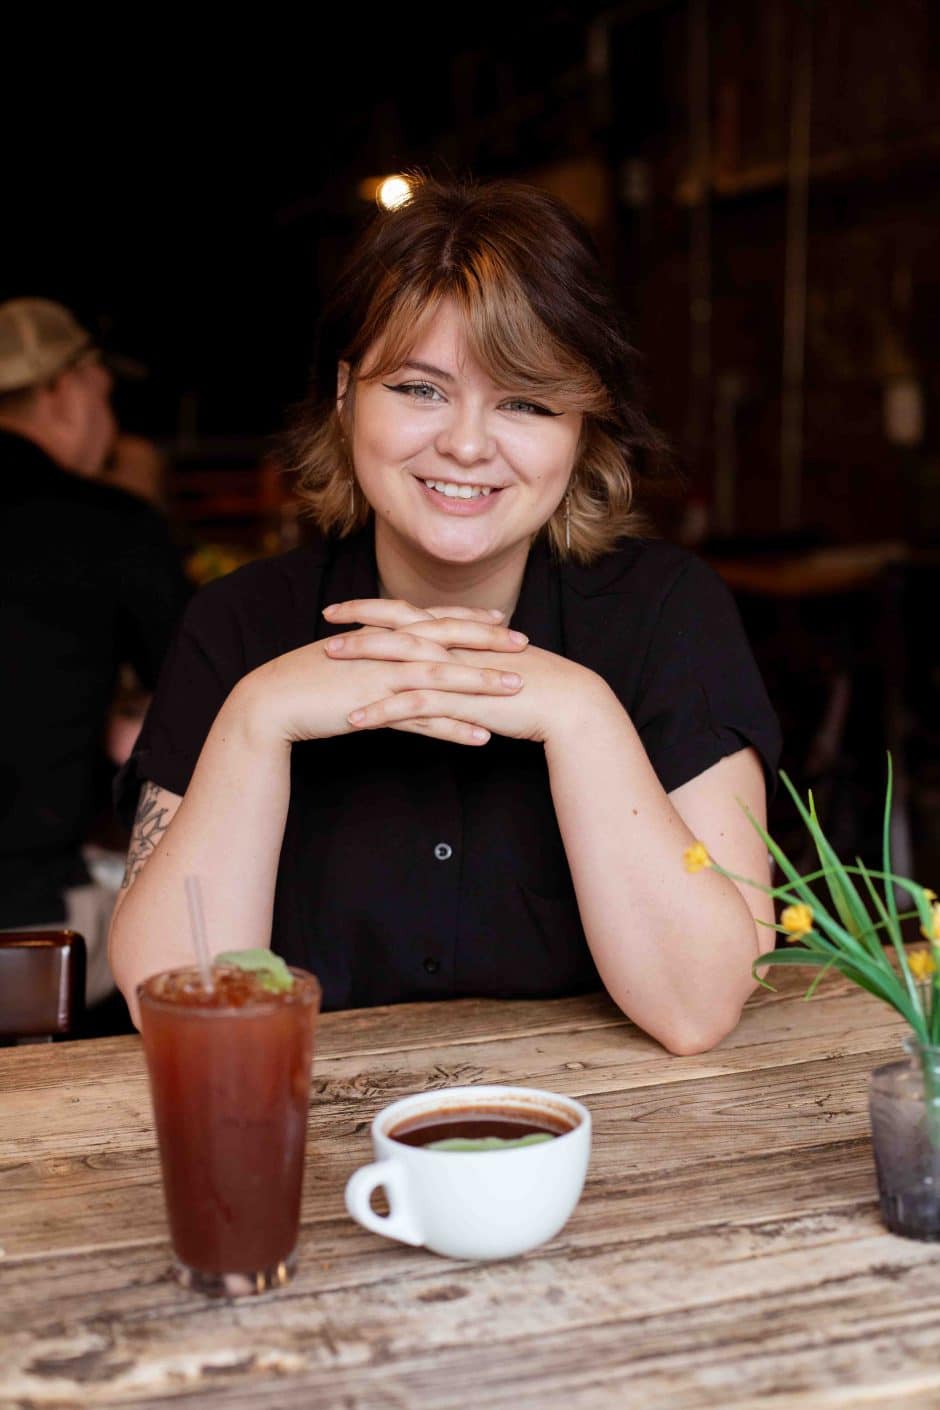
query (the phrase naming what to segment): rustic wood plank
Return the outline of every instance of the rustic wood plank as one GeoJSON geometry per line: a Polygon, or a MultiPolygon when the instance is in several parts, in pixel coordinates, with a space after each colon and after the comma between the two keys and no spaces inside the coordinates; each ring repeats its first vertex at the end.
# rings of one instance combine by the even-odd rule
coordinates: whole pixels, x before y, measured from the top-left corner
{"type": "MultiPolygon", "coordinates": [[[[710,1053],[673,1059],[626,1021],[598,1027],[570,1028],[576,1017],[568,1007],[560,1033],[547,1026],[506,1043],[472,1034],[458,1047],[452,1041],[436,1046],[410,1044],[378,1054],[335,1054],[319,1044],[314,1061],[314,1097],[375,1097],[376,1108],[410,1091],[490,1081],[549,1087],[571,1072],[595,1073],[591,1086],[603,1085],[600,1069],[610,1070],[614,1086],[663,1085],[739,1070],[752,1071],[846,1053],[871,1053],[874,1064],[898,1052],[903,1023],[893,1012],[848,986],[812,1003],[766,1004],[747,1010],[738,1031],[710,1053]]],[[[138,1038],[110,1039],[97,1062],[93,1044],[79,1043],[44,1048],[38,1060],[30,1048],[0,1054],[0,1072],[17,1073],[16,1063],[22,1054],[25,1070],[15,1087],[11,1081],[0,1099],[0,1163],[21,1159],[25,1148],[35,1155],[65,1155],[77,1150],[130,1150],[152,1144],[150,1110],[142,1052],[138,1038]],[[56,1102],[54,1119],[50,1119],[49,1100],[56,1102]]]]}
{"type": "MultiPolygon", "coordinates": [[[[622,1029],[618,1041],[634,1042],[654,1066],[661,1066],[664,1055],[660,1046],[630,1023],[604,993],[543,1001],[468,1000],[386,1007],[325,1014],[319,1019],[315,1060],[362,1059],[415,1050],[479,1044],[495,1044],[552,1033],[567,1034],[602,1029],[622,1029]]],[[[86,1076],[115,1080],[144,1069],[138,1038],[122,1037],[85,1042],[0,1048],[0,1120],[5,1116],[7,1097],[17,1091],[33,1092],[61,1086],[63,1063],[78,1086],[86,1076]]],[[[829,1004],[840,1001],[859,1011],[862,1026],[892,1018],[883,1007],[838,975],[829,976],[810,1004],[792,1003],[805,991],[806,974],[785,971],[774,980],[779,992],[757,991],[747,1003],[738,1029],[713,1052],[718,1053],[762,1043],[767,1033],[783,1030],[808,1037],[830,1022],[829,1004]],[[826,1005],[826,1024],[820,1026],[818,1005],[826,1005]]]]}
{"type": "Polygon", "coordinates": [[[138,1039],[0,1052],[0,1225],[7,1254],[0,1267],[0,1407],[73,1406],[370,1407],[636,1407],[871,1406],[940,1404],[940,1263],[932,1246],[890,1237],[879,1226],[865,1106],[868,1073],[876,1062],[898,1055],[899,1020],[837,978],[809,1005],[799,1000],[806,977],[784,974],[778,994],[756,994],[735,1034],[709,1055],[671,1059],[599,995],[532,1005],[469,1001],[324,1016],[317,1048],[298,1278],[284,1293],[236,1305],[210,1303],[186,1293],[172,1281],[144,1069],[138,1039]],[[347,1175],[370,1154],[367,1125],[378,1108],[399,1094],[467,1081],[523,1082],[584,1097],[594,1115],[595,1143],[585,1196],[560,1237],[527,1257],[494,1264],[456,1264],[376,1238],[347,1219],[341,1197],[347,1175]]]}
{"type": "MultiPolygon", "coordinates": [[[[682,1161],[701,1168],[726,1160],[867,1137],[867,1081],[872,1062],[870,1053],[845,1055],[835,1071],[830,1060],[777,1065],[759,1073],[734,1070],[715,1076],[633,1086],[629,1061],[620,1074],[614,1063],[560,1064],[557,1052],[549,1070],[531,1076],[531,1067],[553,1040],[542,1038],[514,1045],[526,1062],[530,1081],[585,1101],[594,1119],[591,1182],[661,1172],[682,1161]]],[[[10,1207],[2,1223],[6,1258],[46,1251],[162,1238],[165,1226],[148,1100],[142,1078],[136,1102],[125,1093],[119,1109],[135,1112],[135,1122],[116,1133],[105,1120],[109,1097],[97,1092],[103,1124],[87,1137],[86,1154],[47,1156],[0,1165],[0,1200],[10,1207]]],[[[411,1091],[484,1079],[485,1069],[459,1062],[455,1070],[438,1065],[423,1074],[393,1069],[356,1074],[354,1081],[321,1079],[311,1110],[304,1212],[307,1219],[334,1218],[342,1209],[342,1190],[351,1171],[372,1157],[368,1129],[373,1115],[387,1102],[411,1091]]],[[[515,1072],[495,1070],[496,1080],[519,1080],[515,1072]]],[[[74,1147],[75,1133],[66,1127],[69,1150],[74,1147]]],[[[676,1079],[679,1063],[668,1069],[676,1079]]]]}
{"type": "MultiPolygon", "coordinates": [[[[316,1399],[352,1382],[382,1381],[423,1391],[416,1403],[453,1406],[477,1404],[540,1403],[527,1395],[525,1363],[539,1365],[541,1404],[562,1404],[578,1382],[615,1383],[624,1391],[642,1375],[643,1393],[670,1405],[740,1404],[743,1392],[769,1391],[767,1358],[774,1359],[773,1385],[834,1384],[833,1360],[859,1385],[858,1362],[871,1369],[872,1299],[877,1299],[877,1323],[897,1337],[940,1328],[940,1287],[933,1248],[883,1234],[870,1215],[849,1212],[656,1238],[576,1255],[565,1249],[491,1265],[460,1265],[416,1255],[416,1271],[348,1288],[310,1267],[286,1293],[232,1309],[177,1295],[161,1308],[125,1304],[110,1317],[50,1318],[44,1327],[4,1337],[4,1390],[39,1405],[82,1392],[87,1405],[130,1403],[157,1394],[182,1395],[207,1376],[251,1377],[257,1398],[285,1405],[285,1380],[316,1399]],[[826,1318],[826,1339],[814,1330],[819,1316],[826,1318]]],[[[924,1342],[921,1355],[895,1357],[895,1366],[940,1380],[934,1349],[924,1342]]]]}
{"type": "MultiPolygon", "coordinates": [[[[368,1124],[382,1105],[412,1091],[490,1080],[541,1086],[586,1100],[595,1120],[592,1180],[603,1180],[609,1168],[660,1171],[674,1160],[709,1162],[736,1155],[866,1137],[866,1078],[875,1061],[892,1054],[897,1030],[893,1018],[864,1030],[857,1025],[857,996],[845,995],[827,1006],[836,1020],[812,1037],[766,1034],[759,1051],[760,1069],[743,1048],[686,1059],[660,1059],[656,1086],[644,1053],[612,1040],[608,1029],[579,1033],[576,1059],[570,1060],[571,1035],[548,1034],[516,1041],[498,1050],[505,1063],[484,1064],[498,1055],[486,1045],[432,1052],[408,1050],[364,1066],[347,1058],[318,1062],[314,1084],[304,1218],[333,1218],[342,1208],[342,1191],[353,1168],[369,1159],[368,1124]],[[813,1047],[825,1053],[818,1071],[795,1058],[813,1047]],[[831,1053],[844,1055],[835,1083],[831,1053]]],[[[7,1258],[47,1251],[163,1239],[165,1225],[146,1079],[139,1059],[134,1077],[108,1076],[59,1089],[55,1114],[15,1093],[23,1136],[8,1142],[9,1153],[33,1145],[37,1157],[0,1160],[0,1200],[14,1206],[2,1223],[7,1258]],[[28,1189],[29,1202],[16,1198],[28,1189]]]]}
{"type": "MultiPolygon", "coordinates": [[[[844,1210],[873,1212],[877,1195],[868,1137],[819,1147],[809,1166],[802,1150],[768,1153],[710,1164],[706,1179],[697,1165],[685,1163],[644,1173],[622,1171],[618,1179],[589,1176],[585,1194],[571,1221],[549,1248],[610,1247],[680,1233],[689,1226],[689,1211],[694,1209],[697,1230],[844,1210]]],[[[108,1312],[122,1306],[146,1267],[150,1281],[159,1280],[169,1267],[170,1255],[161,1198],[149,1237],[109,1242],[104,1234],[92,1245],[56,1248],[50,1240],[37,1242],[37,1252],[5,1263],[7,1277],[15,1275],[21,1294],[8,1324],[0,1311],[0,1327],[16,1325],[24,1311],[42,1312],[52,1295],[60,1311],[73,1294],[77,1307],[98,1287],[105,1266],[119,1301],[101,1306],[108,1312]]],[[[387,1264],[396,1278],[422,1257],[437,1267],[439,1260],[373,1236],[348,1219],[339,1196],[343,1171],[322,1170],[313,1189],[307,1180],[300,1244],[301,1258],[351,1285],[385,1276],[387,1264]]]]}

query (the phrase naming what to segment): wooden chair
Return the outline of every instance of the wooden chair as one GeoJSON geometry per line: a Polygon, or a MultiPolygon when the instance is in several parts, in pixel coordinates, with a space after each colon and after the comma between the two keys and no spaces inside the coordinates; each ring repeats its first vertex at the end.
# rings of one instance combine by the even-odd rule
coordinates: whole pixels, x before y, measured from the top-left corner
{"type": "Polygon", "coordinates": [[[84,938],[73,931],[64,930],[0,932],[0,1043],[28,1039],[74,1036],[84,1016],[86,959],[84,938]]]}

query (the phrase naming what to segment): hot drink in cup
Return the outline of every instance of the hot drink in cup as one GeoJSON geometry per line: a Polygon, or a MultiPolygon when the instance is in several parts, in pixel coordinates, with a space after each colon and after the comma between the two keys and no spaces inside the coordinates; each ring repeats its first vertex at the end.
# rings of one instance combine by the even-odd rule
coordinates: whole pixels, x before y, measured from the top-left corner
{"type": "Polygon", "coordinates": [[[587,1108],[567,1096],[526,1088],[484,1086],[446,1089],[405,1098],[381,1110],[371,1126],[376,1161],[354,1172],[346,1186],[347,1211],[368,1230],[455,1258],[493,1259],[519,1254],[555,1236],[568,1220],[582,1192],[590,1152],[591,1120],[587,1108]],[[391,1212],[385,1217],[375,1213],[369,1200],[377,1187],[385,1188],[391,1212]]]}
{"type": "Polygon", "coordinates": [[[315,976],[271,960],[257,970],[214,965],[210,991],[196,966],[153,976],[139,987],[141,1030],[148,1066],[166,1201],[178,1276],[185,1285],[216,1296],[261,1292],[289,1281],[295,1264],[315,1024],[321,991],[315,976]]]}

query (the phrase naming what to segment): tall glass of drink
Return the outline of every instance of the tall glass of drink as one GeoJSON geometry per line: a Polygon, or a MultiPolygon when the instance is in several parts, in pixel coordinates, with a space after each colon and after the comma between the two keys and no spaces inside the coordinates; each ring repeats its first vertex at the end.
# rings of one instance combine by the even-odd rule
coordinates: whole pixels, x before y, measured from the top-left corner
{"type": "Polygon", "coordinates": [[[217,965],[212,971],[212,987],[207,989],[196,967],[154,975],[139,987],[141,1030],[147,1060],[167,1209],[178,1277],[183,1285],[217,1297],[261,1293],[290,1281],[295,1265],[315,1025],[321,996],[319,982],[309,973],[292,968],[290,987],[270,988],[264,973],[217,965]]]}

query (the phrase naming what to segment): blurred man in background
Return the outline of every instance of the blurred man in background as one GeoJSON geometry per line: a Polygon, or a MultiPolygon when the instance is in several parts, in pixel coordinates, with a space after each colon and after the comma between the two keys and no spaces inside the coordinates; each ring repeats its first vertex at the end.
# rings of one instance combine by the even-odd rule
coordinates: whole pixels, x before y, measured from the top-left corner
{"type": "Polygon", "coordinates": [[[96,807],[103,737],[118,668],[129,662],[145,689],[151,689],[189,591],[164,518],[142,500],[97,480],[118,430],[111,404],[112,374],[101,351],[67,309],[44,299],[16,299],[0,305],[0,650],[5,682],[0,709],[0,929],[66,925],[84,935],[88,949],[88,1001],[94,1005],[112,990],[105,944],[114,891],[91,878],[83,848],[96,807]]]}

